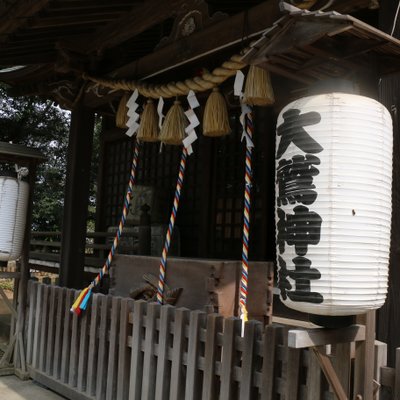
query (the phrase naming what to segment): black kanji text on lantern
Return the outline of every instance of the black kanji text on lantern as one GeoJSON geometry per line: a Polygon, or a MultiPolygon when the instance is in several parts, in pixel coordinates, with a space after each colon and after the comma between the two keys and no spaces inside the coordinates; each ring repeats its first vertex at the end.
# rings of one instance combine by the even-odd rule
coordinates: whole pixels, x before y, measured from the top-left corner
{"type": "Polygon", "coordinates": [[[277,134],[280,138],[276,157],[278,161],[277,170],[277,241],[279,253],[284,254],[287,246],[293,246],[296,256],[291,260],[294,265],[290,270],[285,260],[279,254],[278,258],[279,270],[279,286],[283,300],[289,299],[294,302],[323,303],[323,297],[320,293],[311,291],[311,281],[321,279],[321,273],[316,267],[311,267],[312,261],[305,257],[310,245],[316,245],[320,242],[322,219],[320,215],[306,207],[311,205],[317,200],[318,192],[313,179],[321,173],[317,167],[322,162],[315,154],[322,152],[323,148],[303,127],[318,124],[321,120],[321,115],[317,112],[312,111],[301,114],[300,109],[289,109],[283,113],[283,122],[277,129],[277,134]],[[290,160],[282,157],[292,143],[305,154],[294,154],[290,160]],[[295,205],[292,214],[284,209],[286,205],[295,205]]]}
{"type": "Polygon", "coordinates": [[[313,204],[317,197],[316,187],[313,183],[313,177],[319,174],[319,170],[314,165],[320,165],[320,159],[314,155],[306,154],[305,156],[301,155],[295,155],[291,160],[281,159],[279,162],[277,170],[278,190],[278,195],[277,200],[278,206],[290,204],[301,203],[307,205],[313,204]]]}
{"type": "Polygon", "coordinates": [[[281,254],[285,251],[285,242],[289,245],[294,245],[296,254],[300,256],[306,255],[308,250],[308,245],[316,245],[320,242],[320,237],[322,220],[319,214],[310,210],[304,206],[296,206],[293,210],[295,214],[287,214],[280,208],[278,208],[278,240],[279,250],[281,254]]]}
{"type": "Polygon", "coordinates": [[[291,142],[306,153],[316,154],[322,151],[323,147],[310,136],[304,128],[306,126],[318,124],[321,120],[321,115],[317,112],[308,112],[300,115],[300,110],[296,109],[288,109],[283,115],[284,122],[277,128],[277,135],[281,137],[277,152],[276,158],[279,159],[285,152],[290,144],[291,142]]]}
{"type": "Polygon", "coordinates": [[[279,287],[283,299],[285,300],[288,298],[293,301],[299,302],[322,303],[323,301],[323,296],[317,292],[311,292],[310,280],[320,279],[321,275],[317,268],[311,268],[311,261],[304,257],[296,257],[292,260],[295,265],[295,270],[288,270],[285,262],[281,256],[278,256],[279,268],[279,287]],[[292,286],[286,277],[289,277],[295,281],[295,290],[292,290],[292,286]]]}

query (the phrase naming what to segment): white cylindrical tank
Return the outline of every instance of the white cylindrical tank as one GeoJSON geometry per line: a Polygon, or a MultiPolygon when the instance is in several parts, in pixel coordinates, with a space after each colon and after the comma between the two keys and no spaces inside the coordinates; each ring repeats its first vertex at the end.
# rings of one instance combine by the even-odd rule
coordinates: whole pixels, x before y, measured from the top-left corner
{"type": "Polygon", "coordinates": [[[372,99],[357,95],[341,93],[331,93],[302,98],[291,103],[282,110],[277,121],[276,167],[276,207],[278,282],[282,301],[289,307],[299,311],[322,315],[335,316],[359,314],[382,306],[386,300],[391,227],[392,157],[393,138],[391,116],[383,105],[372,99]]]}
{"type": "Polygon", "coordinates": [[[29,187],[28,183],[16,178],[9,176],[0,176],[0,261],[10,261],[18,259],[21,255],[23,246],[29,195],[29,187]]]}

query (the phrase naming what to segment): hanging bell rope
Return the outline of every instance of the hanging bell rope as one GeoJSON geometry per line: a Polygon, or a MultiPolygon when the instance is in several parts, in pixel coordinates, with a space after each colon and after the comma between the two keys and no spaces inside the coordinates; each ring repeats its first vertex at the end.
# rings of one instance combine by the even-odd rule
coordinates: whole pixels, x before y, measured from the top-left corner
{"type": "MultiPolygon", "coordinates": [[[[240,290],[240,301],[239,299],[240,314],[243,321],[247,321],[248,319],[247,303],[248,287],[248,272],[249,268],[248,263],[249,239],[250,229],[251,194],[252,184],[252,177],[253,173],[252,168],[252,153],[253,147],[246,145],[245,172],[244,208],[243,232],[242,245],[242,264],[240,290]]],[[[253,118],[252,111],[251,111],[245,115],[245,126],[246,132],[250,139],[252,139],[254,130],[253,123],[253,118]]]]}
{"type": "Polygon", "coordinates": [[[247,74],[244,93],[243,103],[253,106],[266,106],[274,104],[275,100],[273,91],[269,72],[266,70],[257,66],[251,65],[247,74]]]}
{"type": "MultiPolygon", "coordinates": [[[[155,99],[160,97],[169,98],[188,94],[190,90],[197,92],[201,92],[209,90],[219,85],[229,78],[235,75],[237,70],[243,69],[247,64],[242,61],[242,55],[236,54],[223,63],[220,67],[216,68],[211,72],[203,71],[202,77],[196,77],[182,81],[158,85],[152,85],[142,81],[119,79],[111,79],[96,77],[83,73],[82,78],[101,86],[116,90],[134,91],[136,88],[142,96],[155,99]]],[[[246,48],[243,53],[250,49],[246,48]]]]}
{"type": "Polygon", "coordinates": [[[165,277],[167,261],[167,257],[170,246],[171,239],[173,232],[180,199],[181,193],[185,172],[186,166],[186,162],[188,154],[187,150],[185,146],[183,146],[179,169],[178,177],[176,187],[173,205],[164,245],[160,262],[159,271],[159,278],[157,296],[157,301],[159,304],[163,304],[164,297],[165,277]]]}
{"type": "Polygon", "coordinates": [[[224,136],[230,133],[231,131],[229,123],[229,116],[226,102],[224,97],[219,90],[219,88],[213,88],[212,92],[208,98],[205,106],[203,118],[203,136],[216,137],[224,136]]]}
{"type": "Polygon", "coordinates": [[[105,274],[108,274],[111,263],[116,250],[125,224],[130,202],[132,197],[132,191],[136,181],[136,175],[140,143],[138,140],[135,140],[134,153],[132,161],[131,170],[128,186],[126,193],[122,214],[116,234],[112,245],[110,251],[101,271],[100,272],[87,288],[83,289],[75,301],[71,308],[71,311],[79,315],[81,311],[86,309],[89,300],[92,292],[93,288],[99,284],[105,274]]]}
{"type": "Polygon", "coordinates": [[[188,126],[188,121],[186,117],[180,101],[179,100],[175,100],[173,105],[168,112],[163,123],[160,134],[159,138],[161,142],[165,144],[176,145],[182,145],[182,141],[186,136],[185,128],[188,126]]]}
{"type": "Polygon", "coordinates": [[[159,140],[159,129],[158,122],[159,119],[156,108],[152,99],[148,99],[140,118],[140,124],[137,135],[137,139],[144,142],[155,142],[159,140]]]}

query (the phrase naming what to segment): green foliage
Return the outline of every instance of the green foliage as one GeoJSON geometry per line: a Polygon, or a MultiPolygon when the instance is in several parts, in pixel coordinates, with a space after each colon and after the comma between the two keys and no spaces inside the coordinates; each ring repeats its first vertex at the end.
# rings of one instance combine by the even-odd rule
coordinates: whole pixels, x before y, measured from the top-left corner
{"type": "Polygon", "coordinates": [[[28,97],[10,98],[3,87],[0,87],[0,140],[34,147],[40,149],[47,158],[47,161],[39,166],[37,173],[37,179],[35,189],[33,215],[33,222],[32,226],[34,230],[61,230],[66,167],[66,158],[68,142],[69,122],[69,114],[55,106],[51,100],[43,101],[36,97],[28,97]]]}
{"type": "MultiPolygon", "coordinates": [[[[38,231],[60,231],[62,226],[64,194],[66,180],[67,154],[70,119],[70,113],[60,109],[50,100],[43,100],[37,97],[24,97],[12,98],[8,97],[5,88],[0,85],[0,140],[34,147],[40,150],[48,159],[38,167],[34,198],[32,229],[38,231]]],[[[88,229],[94,231],[96,206],[96,187],[98,164],[98,157],[100,145],[101,118],[96,118],[94,133],[92,163],[90,180],[88,218],[88,229]]]]}

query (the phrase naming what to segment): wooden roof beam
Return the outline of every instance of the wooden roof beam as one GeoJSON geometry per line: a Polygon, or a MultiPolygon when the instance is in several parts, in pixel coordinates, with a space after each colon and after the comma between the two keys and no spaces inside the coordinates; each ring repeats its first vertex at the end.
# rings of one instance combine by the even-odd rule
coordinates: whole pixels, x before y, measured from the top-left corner
{"type": "Polygon", "coordinates": [[[130,10],[132,6],[132,2],[129,0],[129,2],[118,1],[108,2],[100,5],[98,1],[89,4],[86,1],[84,5],[77,3],[71,3],[71,1],[58,1],[52,5],[52,12],[72,12],[70,11],[76,12],[78,11],[83,13],[88,11],[91,12],[92,10],[103,11],[108,10],[112,11],[117,9],[126,11],[130,10]]]}
{"type": "MultiPolygon", "coordinates": [[[[3,67],[7,66],[24,65],[37,65],[38,61],[37,52],[31,53],[33,54],[22,53],[19,55],[14,55],[10,57],[10,55],[0,56],[0,62],[3,67]]],[[[57,54],[54,50],[41,54],[40,62],[44,64],[48,63],[52,63],[55,61],[57,54]]]]}
{"type": "Polygon", "coordinates": [[[369,0],[336,0],[333,4],[324,11],[334,10],[339,12],[343,14],[352,13],[359,10],[364,9],[372,9],[380,7],[377,1],[369,0]]]}
{"type": "Polygon", "coordinates": [[[104,13],[94,14],[94,15],[90,13],[89,15],[82,15],[78,17],[73,15],[62,16],[53,17],[55,16],[42,17],[38,17],[32,24],[31,22],[30,28],[36,29],[39,28],[57,28],[61,30],[68,26],[78,25],[79,26],[84,26],[90,24],[105,23],[114,19],[114,15],[111,13],[104,13]]]}
{"type": "Polygon", "coordinates": [[[194,33],[190,36],[176,41],[124,66],[113,71],[113,76],[120,77],[128,77],[134,70],[136,74],[135,78],[141,79],[145,79],[150,77],[172,69],[239,43],[243,40],[243,24],[245,20],[248,27],[246,34],[247,38],[250,38],[261,33],[270,26],[281,16],[278,4],[274,1],[266,1],[246,11],[237,14],[212,25],[200,31],[194,33]]]}
{"type": "MultiPolygon", "coordinates": [[[[248,30],[247,37],[250,38],[261,33],[270,26],[281,16],[278,3],[274,1],[265,1],[257,6],[216,23],[200,31],[194,33],[190,36],[176,41],[124,66],[113,71],[112,76],[116,78],[121,78],[130,77],[137,79],[146,79],[188,63],[200,58],[210,55],[224,49],[240,43],[243,39],[243,21],[247,19],[248,30]],[[132,77],[132,71],[135,71],[135,76],[132,77]]],[[[99,97],[88,94],[86,97],[87,104],[92,107],[96,107],[109,102],[112,96],[99,97]]]]}
{"type": "MultiPolygon", "coordinates": [[[[8,12],[3,15],[4,19],[0,25],[0,35],[4,35],[12,33],[22,26],[26,23],[27,19],[35,15],[46,7],[51,0],[32,0],[30,1],[21,1],[16,3],[10,8],[8,12]]],[[[1,42],[3,38],[0,38],[1,42]]]]}
{"type": "Polygon", "coordinates": [[[175,15],[181,6],[191,4],[196,8],[195,6],[204,2],[201,0],[170,0],[166,1],[154,0],[147,0],[132,7],[131,11],[124,14],[121,18],[111,22],[104,27],[99,29],[98,31],[82,40],[79,46],[75,43],[62,43],[60,46],[84,53],[90,53],[94,51],[99,52],[105,49],[113,47],[137,35],[175,15]]]}

